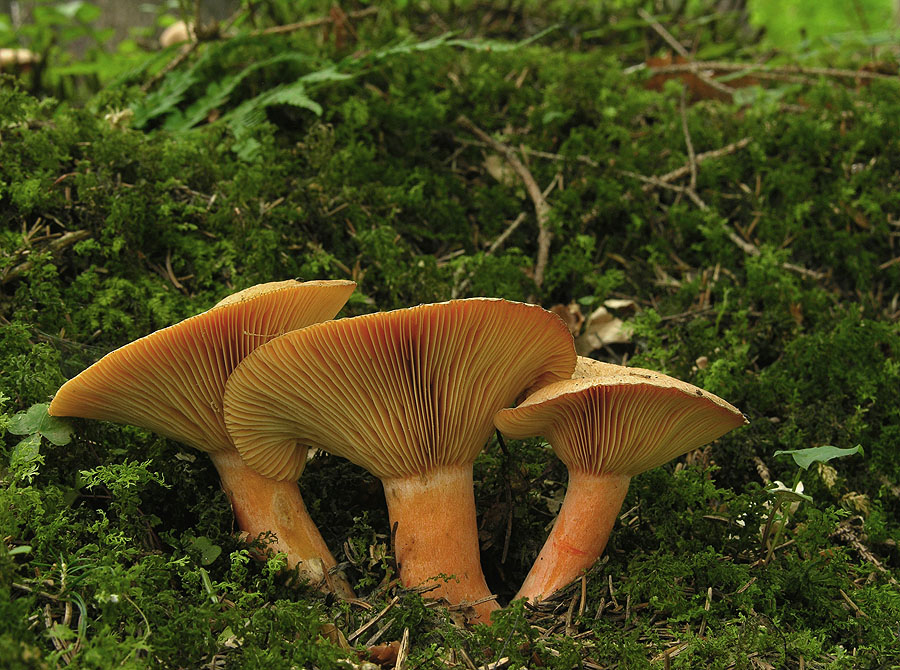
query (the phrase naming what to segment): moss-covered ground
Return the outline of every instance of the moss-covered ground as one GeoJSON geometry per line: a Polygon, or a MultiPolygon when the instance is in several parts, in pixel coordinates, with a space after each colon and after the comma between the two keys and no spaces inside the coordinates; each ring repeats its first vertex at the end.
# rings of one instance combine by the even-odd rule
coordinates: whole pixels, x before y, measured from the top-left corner
{"type": "MultiPolygon", "coordinates": [[[[0,88],[0,668],[350,668],[372,663],[406,668],[900,668],[900,97],[895,50],[845,52],[797,67],[785,60],[736,77],[716,70],[718,88],[700,75],[647,68],[644,57],[665,55],[665,37],[628,7],[615,16],[579,5],[529,12],[530,4],[420,9],[398,3],[294,32],[261,34],[265,27],[300,19],[275,1],[233,29],[244,35],[203,43],[181,59],[173,49],[122,75],[80,104],[34,95],[7,78],[0,88]],[[291,277],[355,279],[359,287],[341,317],[472,295],[529,300],[571,316],[577,336],[590,327],[577,321],[604,305],[628,326],[613,343],[583,345],[596,358],[658,369],[717,393],[747,413],[750,425],[633,481],[605,556],[585,577],[536,609],[515,601],[487,628],[399,586],[392,559],[383,494],[376,478],[325,453],[311,460],[300,482],[307,504],[361,599],[342,603],[292,579],[237,536],[228,503],[206,456],[141,429],[86,420],[48,421],[40,408],[62,383],[110,350],[201,311],[238,288],[291,277]],[[863,452],[803,468],[776,452],[826,445],[863,452]],[[773,515],[775,481],[803,484],[806,499],[773,515]]],[[[476,464],[476,490],[484,571],[503,605],[514,594],[539,549],[565,489],[565,469],[541,441],[489,443],[476,464]]],[[[759,57],[704,22],[681,17],[662,28],[729,65],[759,57]]]]}

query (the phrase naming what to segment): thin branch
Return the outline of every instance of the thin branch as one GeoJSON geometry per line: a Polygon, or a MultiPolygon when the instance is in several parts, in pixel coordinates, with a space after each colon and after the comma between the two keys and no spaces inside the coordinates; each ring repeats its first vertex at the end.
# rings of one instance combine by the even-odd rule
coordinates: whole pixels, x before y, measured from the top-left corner
{"type": "MultiPolygon", "coordinates": [[[[768,75],[787,76],[796,75],[812,77],[819,76],[866,80],[883,79],[897,81],[900,77],[896,74],[835,68],[791,66],[772,67],[762,64],[733,63],[718,61],[693,61],[688,63],[677,63],[655,66],[645,66],[637,69],[645,69],[652,73],[658,74],[685,72],[692,72],[698,69],[708,72],[713,71],[736,73],[742,75],[752,75],[763,78],[768,75]]],[[[634,67],[630,71],[637,71],[634,67]]]]}
{"type": "Polygon", "coordinates": [[[182,47],[176,57],[169,61],[163,68],[144,83],[141,87],[141,92],[146,93],[156,85],[161,80],[185,61],[199,46],[200,43],[195,37],[189,45],[182,47]]]}
{"type": "MultiPolygon", "coordinates": [[[[503,232],[490,245],[485,251],[485,255],[491,255],[501,246],[526,218],[526,212],[521,212],[503,232]]],[[[454,284],[451,290],[451,299],[455,299],[466,290],[467,290],[471,282],[471,277],[468,276],[460,282],[459,280],[464,269],[464,265],[459,265],[454,273],[454,284]]],[[[457,255],[464,253],[461,249],[457,255]]]]}
{"type": "MultiPolygon", "coordinates": [[[[701,153],[695,156],[695,162],[698,165],[708,160],[717,158],[734,153],[750,144],[752,140],[749,136],[738,141],[725,146],[719,149],[701,153]]],[[[656,177],[659,182],[670,182],[683,176],[690,173],[691,169],[690,163],[670,172],[656,177]]],[[[649,190],[652,186],[646,185],[643,190],[649,190]]]]}
{"type": "MultiPolygon", "coordinates": [[[[631,171],[619,170],[620,174],[637,179],[648,184],[683,194],[689,198],[702,210],[709,209],[708,205],[703,201],[693,188],[674,185],[662,181],[657,177],[648,177],[631,171]]],[[[757,246],[741,238],[732,230],[726,227],[726,234],[733,243],[749,255],[757,256],[762,253],[757,246]]],[[[802,266],[786,262],[781,264],[783,268],[813,279],[820,280],[826,276],[824,273],[808,269],[802,266]]]]}
{"type": "Polygon", "coordinates": [[[549,220],[550,208],[540,188],[528,168],[521,162],[513,149],[495,139],[479,128],[465,116],[459,116],[456,122],[505,157],[512,168],[522,180],[534,206],[538,227],[538,250],[533,275],[534,284],[539,288],[542,284],[545,270],[549,257],[549,250],[552,237],[549,227],[549,220]]]}
{"type": "MultiPolygon", "coordinates": [[[[281,34],[293,32],[298,30],[320,26],[335,22],[335,17],[329,16],[322,17],[280,26],[276,26],[251,32],[250,36],[281,34]]],[[[370,7],[360,10],[343,14],[343,18],[350,19],[356,19],[365,17],[378,12],[378,6],[370,6],[370,7]]]]}
{"type": "MultiPolygon", "coordinates": [[[[90,230],[77,230],[68,232],[50,242],[46,247],[52,252],[57,252],[91,236],[90,230]]],[[[32,267],[31,261],[26,261],[16,266],[11,268],[0,277],[0,285],[5,284],[17,278],[32,267]]]]}
{"type": "Polygon", "coordinates": [[[496,251],[509,237],[519,226],[525,219],[526,214],[522,211],[505,230],[503,233],[494,240],[486,251],[486,254],[490,255],[496,251]]]}
{"type": "Polygon", "coordinates": [[[692,190],[696,188],[697,180],[697,161],[687,122],[686,103],[686,89],[682,89],[680,104],[680,112],[683,132],[688,154],[690,174],[690,187],[692,190]]]}
{"type": "Polygon", "coordinates": [[[679,55],[687,61],[689,66],[688,70],[704,83],[731,98],[734,93],[734,89],[721,83],[702,72],[685,48],[671,34],[666,28],[642,8],[638,8],[637,12],[641,18],[647,22],[679,55]]]}

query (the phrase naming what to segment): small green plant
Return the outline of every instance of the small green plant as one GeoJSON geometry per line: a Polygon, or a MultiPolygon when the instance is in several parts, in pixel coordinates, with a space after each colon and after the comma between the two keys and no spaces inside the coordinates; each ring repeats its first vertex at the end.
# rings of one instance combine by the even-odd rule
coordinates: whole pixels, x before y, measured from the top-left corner
{"type": "MultiPolygon", "coordinates": [[[[17,414],[10,419],[6,428],[10,434],[24,436],[13,448],[10,458],[10,469],[17,480],[30,483],[38,473],[39,466],[44,462],[40,451],[43,439],[57,446],[64,446],[70,442],[73,429],[68,421],[48,415],[48,403],[34,404],[27,410],[17,414]]],[[[0,402],[6,399],[0,395],[0,402]]]]}
{"type": "Polygon", "coordinates": [[[763,562],[767,564],[771,561],[773,554],[790,519],[796,512],[802,502],[812,502],[813,498],[803,493],[804,487],[801,479],[802,473],[815,463],[824,463],[834,459],[864,453],[861,445],[851,448],[840,448],[829,445],[796,450],[780,450],[775,452],[774,456],[789,455],[800,469],[795,476],[793,485],[789,487],[777,480],[768,486],[766,490],[773,500],[771,511],[762,532],[762,541],[763,547],[769,546],[763,562]],[[768,541],[776,525],[773,538],[768,541]]]}

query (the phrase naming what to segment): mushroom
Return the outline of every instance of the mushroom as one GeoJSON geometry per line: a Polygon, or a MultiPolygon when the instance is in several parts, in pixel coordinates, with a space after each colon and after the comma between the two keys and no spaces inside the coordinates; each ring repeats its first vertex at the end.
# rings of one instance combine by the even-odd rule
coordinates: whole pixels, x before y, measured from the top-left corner
{"type": "Polygon", "coordinates": [[[164,49],[173,45],[196,40],[196,35],[193,24],[182,20],[178,20],[166,28],[161,34],[159,38],[159,46],[164,49]]]}
{"type": "Polygon", "coordinates": [[[567,492],[552,530],[516,597],[538,600],[565,586],[594,564],[602,553],[629,486],[631,478],[713,440],[746,422],[741,412],[722,399],[695,386],[651,370],[618,366],[579,357],[574,378],[543,386],[515,408],[500,410],[494,418],[496,428],[513,439],[543,435],[569,470],[567,492]]]}
{"type": "Polygon", "coordinates": [[[9,71],[18,73],[22,72],[26,72],[42,60],[39,54],[25,48],[0,48],[0,71],[9,71]]]}
{"type": "Polygon", "coordinates": [[[433,596],[446,598],[451,604],[474,603],[476,620],[485,621],[496,607],[480,566],[471,464],[493,431],[492,417],[499,408],[510,406],[527,388],[570,377],[576,363],[572,337],[559,318],[537,306],[497,299],[475,298],[427,305],[318,324],[273,340],[253,353],[235,370],[225,389],[225,422],[245,462],[268,478],[293,479],[302,463],[301,444],[322,448],[364,467],[382,480],[402,583],[409,587],[437,579],[433,596]]]}
{"type": "MultiPolygon", "coordinates": [[[[114,350],[62,386],[49,406],[51,416],[74,416],[125,423],[143,427],[208,453],[219,473],[223,489],[229,497],[239,527],[253,537],[271,531],[277,536],[272,548],[287,555],[290,566],[298,565],[300,573],[312,582],[329,584],[327,570],[337,565],[306,509],[296,482],[302,470],[306,451],[298,446],[299,464],[291,480],[276,481],[262,476],[245,466],[226,432],[222,411],[225,381],[237,364],[254,349],[283,333],[336,316],[356,286],[351,280],[298,282],[291,280],[257,285],[228,296],[211,309],[114,350]]],[[[336,577],[331,585],[338,594],[352,596],[352,590],[342,577],[336,577]]]]}

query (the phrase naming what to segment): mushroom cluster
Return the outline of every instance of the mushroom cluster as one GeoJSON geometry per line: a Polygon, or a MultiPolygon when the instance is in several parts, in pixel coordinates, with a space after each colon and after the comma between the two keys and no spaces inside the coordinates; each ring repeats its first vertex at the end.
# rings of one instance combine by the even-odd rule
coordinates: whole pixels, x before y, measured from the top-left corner
{"type": "Polygon", "coordinates": [[[63,385],[51,403],[50,414],[117,421],[145,427],[210,454],[240,527],[252,537],[273,532],[274,546],[316,586],[349,598],[353,593],[308,514],[297,487],[310,448],[322,449],[364,467],[382,481],[401,581],[407,588],[433,582],[429,596],[472,607],[476,621],[488,622],[497,605],[481,569],[471,466],[495,428],[514,438],[543,435],[569,470],[569,487],[555,525],[517,597],[540,599],[569,583],[594,563],[602,552],[632,477],[715,439],[746,421],[737,409],[706,391],[652,371],[607,364],[576,356],[572,336],[560,318],[538,306],[488,298],[471,298],[333,320],[356,286],[346,281],[287,282],[258,285],[228,297],[210,310],[120,348],[63,385]]]}

